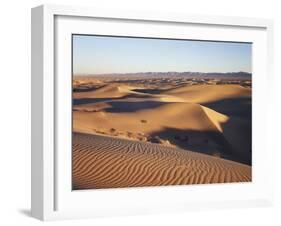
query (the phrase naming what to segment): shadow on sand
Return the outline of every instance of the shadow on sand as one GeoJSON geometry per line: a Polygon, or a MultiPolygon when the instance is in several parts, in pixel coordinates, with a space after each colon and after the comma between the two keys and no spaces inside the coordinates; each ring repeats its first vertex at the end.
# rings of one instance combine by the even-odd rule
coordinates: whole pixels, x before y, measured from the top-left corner
{"type": "Polygon", "coordinates": [[[228,98],[220,100],[213,102],[203,103],[202,105],[212,109],[225,115],[230,116],[242,117],[246,119],[251,119],[252,113],[252,102],[250,97],[244,97],[242,98],[228,98]]]}
{"type": "Polygon", "coordinates": [[[137,112],[135,111],[150,109],[157,108],[163,105],[168,104],[161,101],[151,101],[147,100],[149,101],[136,101],[138,102],[132,101],[116,101],[108,102],[108,104],[112,107],[107,108],[106,111],[106,112],[117,113],[122,113],[137,112]]]}
{"type": "MultiPolygon", "coordinates": [[[[136,94],[130,94],[123,96],[119,97],[101,98],[73,98],[72,102],[74,106],[75,105],[92,104],[98,103],[101,102],[108,102],[110,103],[116,101],[123,100],[129,104],[130,104],[134,101],[130,101],[130,98],[142,99],[151,98],[151,96],[140,95],[136,94]]],[[[136,102],[139,103],[141,102],[136,102]]]]}
{"type": "Polygon", "coordinates": [[[180,148],[196,152],[215,156],[242,163],[249,165],[253,164],[252,163],[251,140],[251,131],[250,127],[246,130],[242,130],[235,120],[230,119],[227,122],[222,124],[223,133],[216,131],[208,131],[186,130],[171,128],[167,127],[160,131],[157,131],[150,135],[153,137],[156,137],[162,140],[167,141],[167,139],[170,143],[175,145],[180,148]]]}
{"type": "Polygon", "coordinates": [[[82,92],[88,92],[95,91],[101,88],[105,87],[105,85],[101,86],[97,86],[85,87],[79,87],[73,88],[73,92],[75,93],[82,92]]]}

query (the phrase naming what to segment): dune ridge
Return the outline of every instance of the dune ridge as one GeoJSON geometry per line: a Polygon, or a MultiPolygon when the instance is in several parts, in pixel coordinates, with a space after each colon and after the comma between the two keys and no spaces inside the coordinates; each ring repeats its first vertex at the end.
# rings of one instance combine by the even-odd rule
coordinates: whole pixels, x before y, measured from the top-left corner
{"type": "MultiPolygon", "coordinates": [[[[138,93],[133,91],[136,87],[125,85],[124,84],[112,83],[113,84],[109,84],[101,85],[95,89],[90,91],[80,92],[76,92],[73,94],[75,99],[76,98],[78,99],[81,98],[115,98],[122,97],[130,93],[138,93]]],[[[139,93],[137,94],[141,95],[143,94],[139,93]]]]}
{"type": "Polygon", "coordinates": [[[167,91],[163,92],[163,94],[175,95],[175,96],[183,98],[187,101],[195,103],[204,103],[208,102],[215,101],[222,99],[238,97],[250,97],[251,95],[251,88],[246,88],[239,85],[232,85],[226,84],[228,85],[192,85],[194,86],[187,85],[179,87],[174,88],[167,91]]]}

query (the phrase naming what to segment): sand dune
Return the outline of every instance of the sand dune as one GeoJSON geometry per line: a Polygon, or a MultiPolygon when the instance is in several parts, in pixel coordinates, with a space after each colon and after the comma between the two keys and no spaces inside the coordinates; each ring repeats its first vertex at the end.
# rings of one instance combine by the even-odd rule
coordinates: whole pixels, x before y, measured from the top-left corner
{"type": "Polygon", "coordinates": [[[181,148],[194,150],[202,153],[219,156],[244,163],[249,163],[250,153],[249,142],[245,142],[245,134],[239,129],[241,122],[237,121],[237,125],[228,126],[226,131],[225,126],[229,121],[228,117],[199,104],[179,102],[180,103],[158,102],[114,102],[110,101],[102,104],[90,105],[95,107],[88,111],[76,111],[73,113],[74,127],[74,131],[92,134],[103,134],[135,140],[148,141],[156,137],[162,140],[164,144],[170,144],[181,148]],[[133,109],[135,105],[138,109],[133,109]],[[224,135],[225,129],[227,136],[224,135]]]}
{"type": "Polygon", "coordinates": [[[141,142],[124,140],[116,138],[112,138],[103,136],[74,133],[73,136],[73,189],[101,188],[112,188],[125,187],[148,186],[173,185],[214,183],[235,182],[246,182],[251,181],[251,167],[243,164],[189,151],[176,148],[165,147],[160,145],[141,142]]]}
{"type": "Polygon", "coordinates": [[[89,79],[80,83],[76,81],[73,96],[73,183],[74,189],[127,187],[181,184],[191,184],[251,181],[251,88],[246,88],[236,84],[219,85],[201,84],[178,84],[176,79],[174,83],[162,85],[161,79],[141,81],[129,83],[118,80],[93,83],[89,79]]]}
{"type": "MultiPolygon", "coordinates": [[[[87,106],[85,109],[89,110],[87,113],[81,112],[74,112],[75,129],[82,129],[87,127],[87,125],[94,125],[95,128],[115,128],[119,130],[126,130],[144,132],[149,132],[158,130],[168,125],[172,125],[176,128],[200,130],[217,130],[205,112],[199,104],[189,103],[176,103],[148,101],[139,102],[137,101],[109,101],[104,104],[99,103],[87,106]],[[146,123],[141,123],[141,120],[146,120],[146,123]],[[90,112],[90,108],[94,112],[90,112]]],[[[92,128],[88,126],[89,130],[92,128]]]]}
{"type": "Polygon", "coordinates": [[[246,88],[239,85],[195,85],[189,86],[191,85],[186,85],[181,87],[172,89],[164,92],[162,93],[172,95],[183,98],[188,102],[203,103],[215,101],[228,98],[243,97],[250,97],[251,95],[251,90],[250,88],[246,88]]]}
{"type": "Polygon", "coordinates": [[[123,97],[129,94],[137,94],[143,96],[147,96],[150,94],[144,94],[132,91],[133,90],[137,87],[125,85],[123,84],[113,83],[111,84],[106,84],[100,87],[90,91],[82,92],[75,92],[73,93],[73,97],[77,99],[84,98],[114,98],[123,97]]]}
{"type": "Polygon", "coordinates": [[[200,131],[219,132],[218,128],[214,124],[207,115],[200,105],[191,103],[177,103],[147,102],[142,103],[132,102],[128,103],[114,102],[114,109],[112,112],[111,108],[112,102],[107,102],[106,109],[101,111],[93,112],[85,112],[77,111],[73,113],[74,127],[74,131],[89,133],[94,133],[99,132],[110,135],[118,134],[122,137],[132,139],[135,137],[143,138],[137,134],[142,134],[147,137],[152,135],[157,136],[164,140],[168,140],[171,144],[186,146],[198,144],[198,145],[207,139],[211,141],[214,139],[206,133],[200,133],[200,131]],[[190,137],[189,141],[184,143],[174,138],[177,137],[188,136],[190,137]],[[192,131],[198,131],[197,137],[191,138],[196,135],[191,135],[192,131]],[[116,131],[116,133],[111,133],[112,129],[116,131]],[[137,109],[133,109],[135,105],[137,109]],[[129,136],[125,134],[130,134],[129,136]]]}

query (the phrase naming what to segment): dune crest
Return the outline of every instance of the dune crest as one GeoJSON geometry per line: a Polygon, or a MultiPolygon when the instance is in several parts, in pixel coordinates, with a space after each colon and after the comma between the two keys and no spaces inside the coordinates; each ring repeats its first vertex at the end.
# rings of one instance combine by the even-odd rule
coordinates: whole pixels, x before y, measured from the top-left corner
{"type": "Polygon", "coordinates": [[[221,124],[226,123],[229,119],[229,117],[220,113],[217,112],[209,108],[202,106],[201,106],[204,111],[206,114],[215,125],[218,129],[220,132],[224,132],[223,131],[221,124]]]}

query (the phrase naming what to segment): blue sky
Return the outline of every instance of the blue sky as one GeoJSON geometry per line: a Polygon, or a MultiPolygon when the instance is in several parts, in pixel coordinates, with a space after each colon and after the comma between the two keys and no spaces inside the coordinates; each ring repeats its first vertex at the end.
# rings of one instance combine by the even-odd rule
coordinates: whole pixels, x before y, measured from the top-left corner
{"type": "Polygon", "coordinates": [[[153,39],[135,38],[115,37],[97,36],[73,35],[73,74],[92,74],[115,73],[155,72],[161,72],[174,71],[181,72],[185,71],[202,72],[235,72],[240,71],[251,72],[251,57],[252,45],[248,43],[212,42],[204,41],[153,39]]]}

